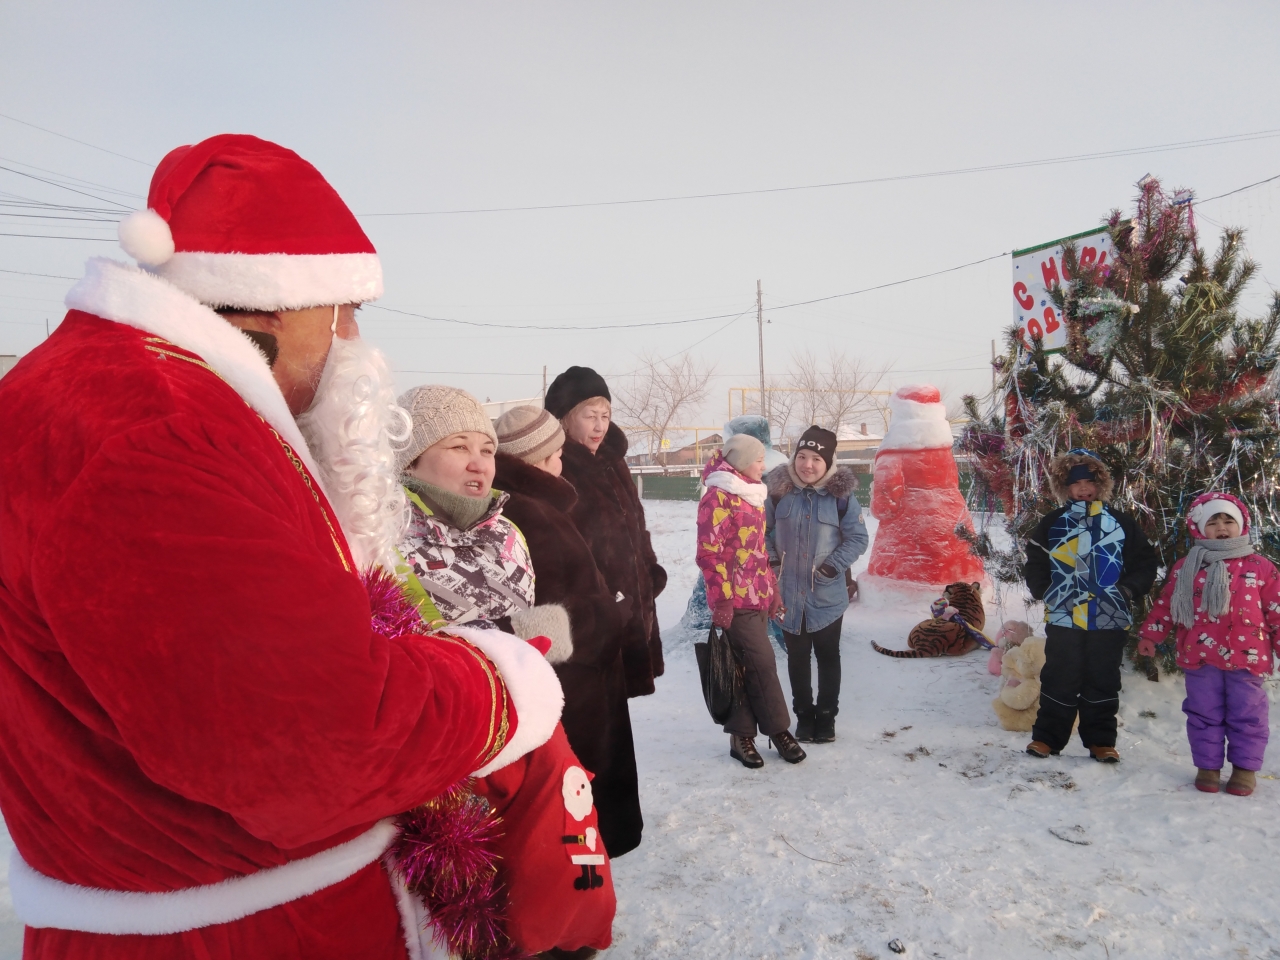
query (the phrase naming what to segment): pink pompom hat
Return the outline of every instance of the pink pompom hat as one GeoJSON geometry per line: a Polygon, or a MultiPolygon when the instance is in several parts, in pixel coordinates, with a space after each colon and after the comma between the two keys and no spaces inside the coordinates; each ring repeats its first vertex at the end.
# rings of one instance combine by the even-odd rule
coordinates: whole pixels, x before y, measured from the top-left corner
{"type": "Polygon", "coordinates": [[[148,208],[129,215],[119,226],[120,245],[144,267],[210,307],[270,311],[369,301],[383,294],[382,270],[376,250],[345,203],[314,166],[284,147],[250,135],[224,134],[169,152],[156,168],[149,191],[148,208]]]}

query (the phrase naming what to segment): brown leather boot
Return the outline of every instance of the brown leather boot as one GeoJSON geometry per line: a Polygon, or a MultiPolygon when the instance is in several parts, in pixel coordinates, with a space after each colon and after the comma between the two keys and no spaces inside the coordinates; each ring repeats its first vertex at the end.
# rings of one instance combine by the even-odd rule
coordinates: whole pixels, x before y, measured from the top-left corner
{"type": "Polygon", "coordinates": [[[1120,756],[1115,747],[1105,746],[1091,746],[1089,749],[1090,753],[1095,761],[1106,763],[1120,763],[1120,756]]]}
{"type": "Polygon", "coordinates": [[[1042,759],[1059,755],[1060,751],[1053,750],[1043,741],[1034,740],[1026,746],[1026,753],[1032,756],[1042,759]]]}
{"type": "Polygon", "coordinates": [[[1195,786],[1198,791],[1215,794],[1220,793],[1221,785],[1221,770],[1213,770],[1198,768],[1198,772],[1195,780],[1195,786]]]}
{"type": "Polygon", "coordinates": [[[791,736],[790,732],[785,730],[771,736],[770,740],[781,758],[790,763],[794,764],[803,761],[807,755],[796,740],[791,736]]]}
{"type": "Polygon", "coordinates": [[[754,738],[734,735],[730,735],[730,756],[749,768],[759,768],[763,766],[764,762],[755,745],[754,738]]]}
{"type": "Polygon", "coordinates": [[[1235,796],[1250,796],[1254,790],[1256,785],[1256,776],[1254,771],[1246,770],[1233,764],[1233,770],[1226,787],[1226,793],[1235,796]]]}

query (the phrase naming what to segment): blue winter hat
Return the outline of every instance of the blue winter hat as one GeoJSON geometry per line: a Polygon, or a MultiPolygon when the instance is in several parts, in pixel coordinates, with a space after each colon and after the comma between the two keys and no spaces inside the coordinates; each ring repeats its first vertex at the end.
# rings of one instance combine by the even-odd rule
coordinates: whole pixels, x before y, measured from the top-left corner
{"type": "Polygon", "coordinates": [[[1081,463],[1074,466],[1070,469],[1067,478],[1067,484],[1070,485],[1083,480],[1095,481],[1096,477],[1094,471],[1088,464],[1081,463]]]}

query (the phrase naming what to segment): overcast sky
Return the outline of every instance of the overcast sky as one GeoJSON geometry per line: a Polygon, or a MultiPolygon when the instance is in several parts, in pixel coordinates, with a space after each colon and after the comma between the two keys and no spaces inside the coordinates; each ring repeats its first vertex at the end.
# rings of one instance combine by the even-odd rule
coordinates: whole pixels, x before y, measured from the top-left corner
{"type": "MultiPolygon", "coordinates": [[[[723,421],[728,387],[756,383],[755,280],[764,281],[767,371],[784,373],[796,351],[840,352],[891,368],[890,385],[933,381],[951,397],[989,387],[989,345],[1011,321],[1008,256],[945,275],[807,307],[777,308],[945,269],[1091,228],[1114,206],[1131,208],[1135,181],[1149,172],[1207,198],[1280,173],[1280,3],[1252,3],[537,3],[76,3],[0,3],[0,113],[141,161],[127,160],[0,117],[0,165],[44,177],[44,170],[93,182],[78,189],[131,207],[142,205],[153,164],[170,148],[222,132],[248,132],[286,145],[316,164],[359,215],[637,200],[890,177],[1274,131],[1255,140],[1065,164],[747,196],[531,211],[361,217],[387,273],[383,306],[434,317],[496,324],[609,325],[728,316],[680,325],[567,332],[479,328],[364,309],[361,328],[390,354],[401,384],[448,382],[494,400],[538,395],[544,364],[551,375],[576,362],[617,377],[646,351],[668,357],[690,348],[718,371],[700,423],[723,421]]],[[[1259,312],[1280,280],[1280,179],[1197,210],[1205,242],[1216,242],[1217,222],[1241,225],[1263,272],[1248,301],[1259,312]]],[[[0,353],[26,353],[59,321],[67,281],[0,272],[0,353]]],[[[113,242],[0,236],[0,269],[78,277],[88,255],[125,256],[113,242]]],[[[100,202],[0,169],[4,194],[102,207],[100,202]]],[[[5,214],[0,232],[115,237],[110,222],[59,228],[5,214]]]]}

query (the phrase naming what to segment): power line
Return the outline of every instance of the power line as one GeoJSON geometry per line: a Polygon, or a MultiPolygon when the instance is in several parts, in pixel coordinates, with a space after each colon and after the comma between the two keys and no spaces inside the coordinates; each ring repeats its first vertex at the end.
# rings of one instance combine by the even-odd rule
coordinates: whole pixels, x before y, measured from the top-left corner
{"type": "Polygon", "coordinates": [[[431,316],[369,303],[364,307],[422,319],[478,327],[514,330],[551,330],[572,331],[611,330],[674,326],[740,316],[743,314],[725,314],[677,320],[605,325],[551,325],[529,324],[499,324],[431,316]]]}
{"type": "Polygon", "coordinates": [[[0,237],[14,237],[48,239],[75,240],[81,240],[105,242],[117,242],[117,238],[113,237],[85,237],[39,234],[11,233],[0,233],[0,237]]]}
{"type": "Polygon", "coordinates": [[[1193,201],[1193,205],[1199,205],[1228,196],[1280,179],[1280,174],[1268,178],[1218,195],[1200,200],[1193,201]]]}
{"type": "Polygon", "coordinates": [[[26,177],[70,192],[106,203],[113,204],[126,212],[131,212],[131,208],[125,205],[63,184],[9,167],[0,165],[0,170],[6,171],[16,175],[26,177]]]}
{"type": "Polygon", "coordinates": [[[70,181],[78,184],[100,188],[109,192],[115,193],[135,199],[145,199],[145,197],[135,193],[108,185],[80,178],[6,157],[0,157],[0,161],[13,164],[70,181]]]}
{"type": "Polygon", "coordinates": [[[39,126],[6,114],[0,113],[0,118],[6,119],[12,122],[35,129],[50,135],[86,146],[99,151],[149,167],[155,166],[151,163],[127,156],[100,146],[39,126]]]}
{"type": "Polygon", "coordinates": [[[75,281],[82,278],[60,275],[53,275],[41,273],[37,273],[0,268],[0,273],[28,276],[69,280],[75,281]]]}
{"type": "Polygon", "coordinates": [[[1118,157],[1183,150],[1280,137],[1280,129],[1267,130],[1164,144],[1039,159],[843,181],[745,190],[616,200],[518,206],[370,213],[356,215],[362,217],[393,217],[450,215],[509,212],[522,212],[659,203],[814,190],[953,176],[1081,162],[1118,157]]]}

